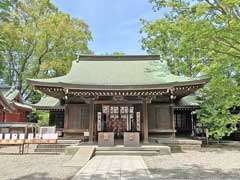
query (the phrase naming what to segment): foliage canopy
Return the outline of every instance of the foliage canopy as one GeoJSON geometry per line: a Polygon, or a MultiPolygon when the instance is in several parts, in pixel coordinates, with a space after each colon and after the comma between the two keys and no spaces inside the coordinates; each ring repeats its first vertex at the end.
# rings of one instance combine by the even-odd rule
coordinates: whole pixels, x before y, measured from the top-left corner
{"type": "Polygon", "coordinates": [[[27,99],[33,94],[26,82],[26,78],[43,78],[63,75],[69,70],[72,60],[76,59],[76,54],[88,54],[92,52],[88,48],[88,42],[92,39],[90,31],[87,24],[82,20],[70,17],[68,14],[62,12],[48,0],[20,0],[14,3],[11,3],[11,7],[8,10],[7,20],[0,21],[0,27],[1,37],[3,37],[4,43],[1,53],[2,60],[5,64],[3,79],[9,84],[15,85],[20,91],[23,96],[27,99]]]}
{"type": "Polygon", "coordinates": [[[142,20],[143,26],[141,30],[142,34],[142,46],[149,53],[160,54],[162,58],[167,61],[173,73],[195,77],[198,76],[206,76],[211,78],[211,82],[199,93],[204,100],[199,114],[202,124],[210,129],[210,133],[213,137],[218,139],[235,131],[237,122],[240,118],[240,114],[232,113],[232,109],[240,106],[240,89],[239,85],[240,81],[240,42],[238,38],[240,35],[240,0],[199,0],[191,1],[185,0],[181,1],[177,0],[149,0],[153,5],[155,11],[160,11],[167,8],[168,12],[164,17],[151,21],[142,20]]]}

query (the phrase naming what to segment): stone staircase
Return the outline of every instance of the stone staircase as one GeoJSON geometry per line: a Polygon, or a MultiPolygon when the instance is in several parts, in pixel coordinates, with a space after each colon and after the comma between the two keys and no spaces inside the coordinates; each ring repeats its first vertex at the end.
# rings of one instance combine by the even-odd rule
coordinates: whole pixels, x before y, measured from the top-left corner
{"type": "Polygon", "coordinates": [[[80,143],[79,142],[79,140],[58,140],[57,144],[38,144],[35,149],[34,152],[39,153],[63,153],[65,152],[65,148],[72,145],[80,143]]]}

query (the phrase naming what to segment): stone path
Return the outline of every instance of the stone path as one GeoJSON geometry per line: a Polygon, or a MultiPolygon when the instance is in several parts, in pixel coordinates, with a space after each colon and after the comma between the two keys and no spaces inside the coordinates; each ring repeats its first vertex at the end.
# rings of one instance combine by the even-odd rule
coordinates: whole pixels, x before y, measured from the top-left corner
{"type": "Polygon", "coordinates": [[[147,180],[152,179],[151,175],[146,166],[141,156],[120,156],[116,155],[114,156],[96,156],[91,160],[77,173],[73,179],[74,180],[101,180],[105,179],[114,180],[147,180]]]}

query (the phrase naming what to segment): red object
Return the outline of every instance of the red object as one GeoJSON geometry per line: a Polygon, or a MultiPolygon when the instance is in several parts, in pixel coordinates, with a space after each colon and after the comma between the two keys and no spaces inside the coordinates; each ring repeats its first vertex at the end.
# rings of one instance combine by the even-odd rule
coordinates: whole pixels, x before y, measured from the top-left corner
{"type": "Polygon", "coordinates": [[[27,111],[26,111],[18,109],[16,112],[0,112],[0,122],[26,122],[27,120],[27,115],[31,112],[27,111]]]}
{"type": "Polygon", "coordinates": [[[7,99],[0,91],[0,122],[26,122],[27,120],[27,115],[31,113],[32,109],[30,106],[24,105],[21,97],[19,93],[11,100],[7,99]]]}

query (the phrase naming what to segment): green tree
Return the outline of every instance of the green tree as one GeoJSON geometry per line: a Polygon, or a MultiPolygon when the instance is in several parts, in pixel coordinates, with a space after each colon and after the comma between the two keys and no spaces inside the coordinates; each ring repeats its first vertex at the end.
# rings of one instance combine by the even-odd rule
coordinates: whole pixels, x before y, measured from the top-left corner
{"type": "Polygon", "coordinates": [[[29,114],[28,118],[28,122],[37,123],[39,124],[37,125],[44,126],[49,125],[49,111],[43,110],[34,110],[30,113],[32,114],[29,114]]]}
{"type": "MultiPolygon", "coordinates": [[[[1,23],[8,20],[11,4],[11,3],[15,3],[17,1],[13,0],[4,0],[0,1],[0,23],[1,23]]],[[[5,44],[4,38],[4,34],[2,33],[0,33],[0,79],[2,76],[4,68],[4,64],[3,57],[1,52],[4,48],[4,42],[5,44]]]]}
{"type": "Polygon", "coordinates": [[[201,106],[200,117],[202,123],[206,126],[210,128],[210,134],[214,137],[219,139],[225,135],[228,135],[236,129],[236,124],[240,116],[231,112],[233,107],[240,106],[239,94],[240,92],[239,86],[240,74],[240,42],[237,37],[240,37],[240,0],[210,0],[190,1],[186,0],[181,1],[177,0],[150,0],[153,4],[155,11],[159,11],[164,8],[168,8],[168,13],[163,17],[149,22],[142,19],[143,25],[141,31],[143,36],[142,40],[143,48],[149,53],[159,53],[163,59],[167,61],[173,73],[195,77],[198,76],[206,76],[211,78],[211,81],[201,92],[204,102],[201,106]]]}
{"type": "Polygon", "coordinates": [[[17,86],[23,96],[27,99],[31,96],[32,92],[26,82],[26,78],[42,78],[58,76],[65,74],[70,68],[72,60],[76,59],[76,54],[80,53],[84,54],[88,54],[92,52],[88,49],[88,42],[92,39],[90,31],[87,24],[80,19],[72,18],[67,14],[62,12],[48,0],[21,0],[16,3],[14,7],[10,9],[10,16],[8,17],[8,21],[1,22],[0,26],[0,30],[4,38],[5,43],[2,51],[2,55],[6,66],[4,74],[4,78],[7,83],[17,86]]]}

